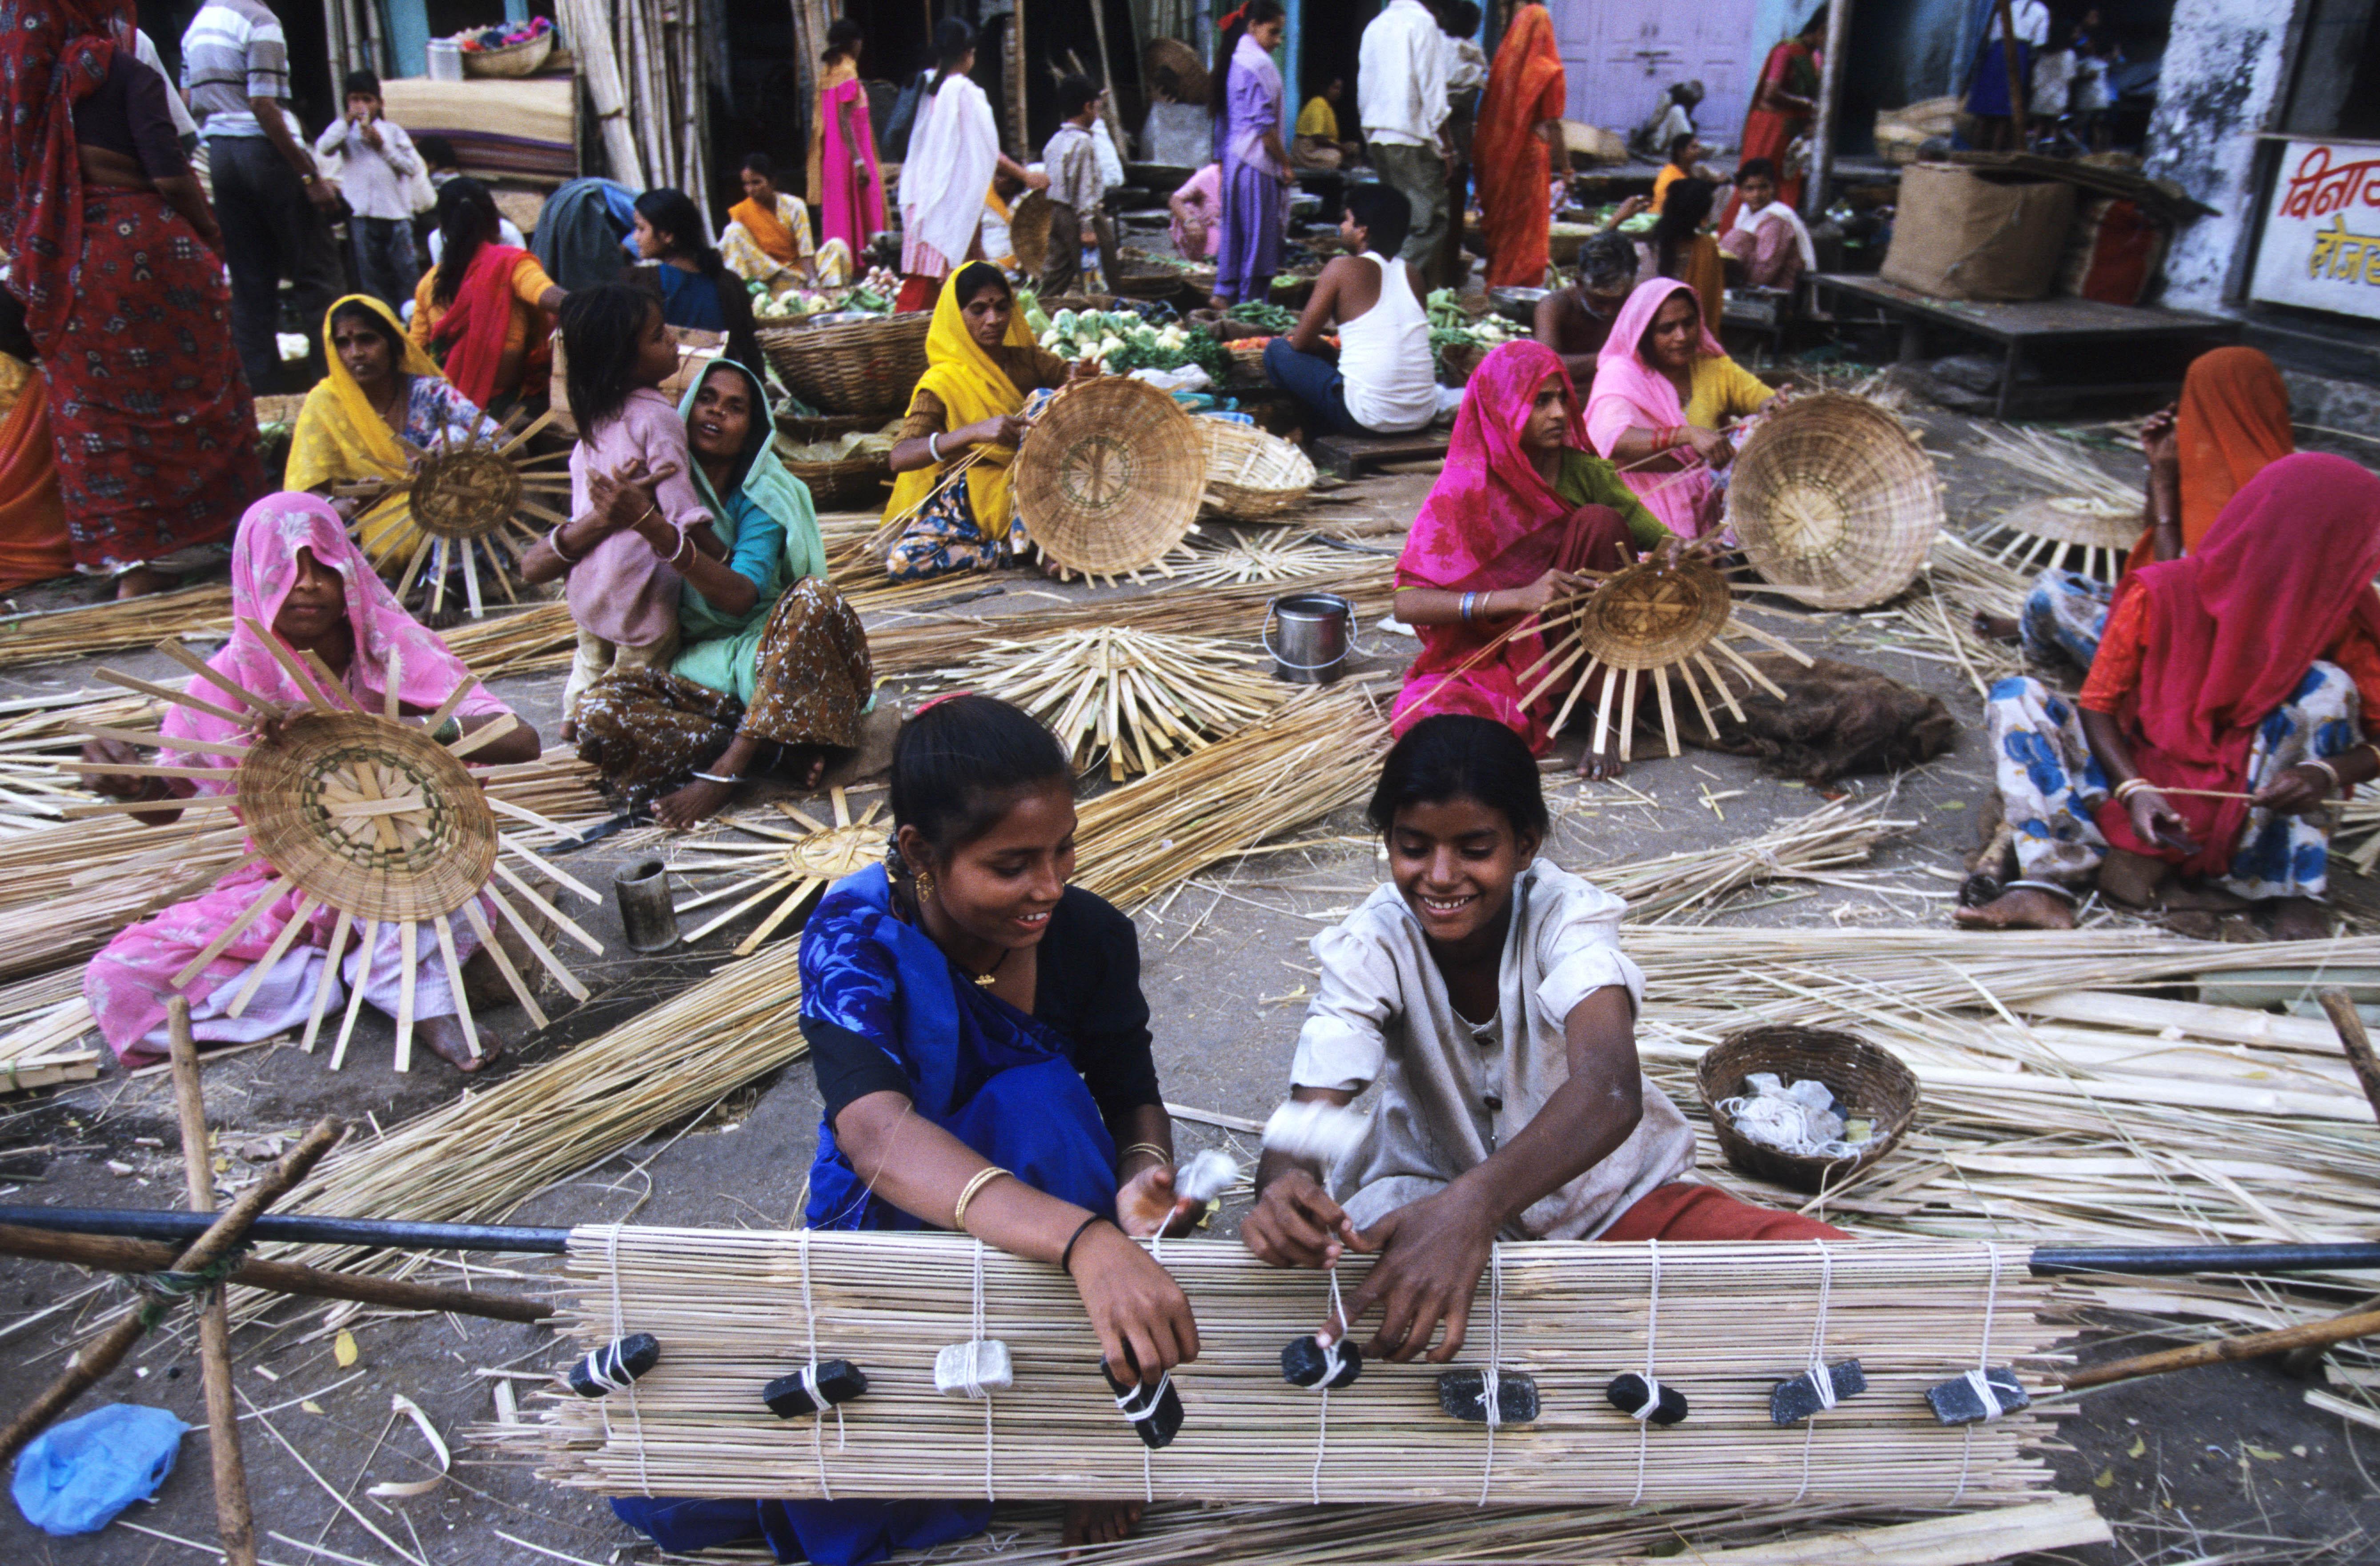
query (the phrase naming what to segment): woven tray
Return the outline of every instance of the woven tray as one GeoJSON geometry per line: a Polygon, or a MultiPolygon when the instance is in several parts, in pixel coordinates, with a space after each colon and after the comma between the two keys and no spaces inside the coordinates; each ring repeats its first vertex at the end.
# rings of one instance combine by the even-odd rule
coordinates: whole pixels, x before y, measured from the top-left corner
{"type": "Polygon", "coordinates": [[[1195,419],[1207,455],[1206,503],[1225,516],[1242,520],[1263,520],[1292,510],[1303,504],[1318,474],[1310,460],[1293,443],[1251,426],[1222,419],[1195,419]]]}
{"type": "Polygon", "coordinates": [[[1028,191],[1012,206],[1010,221],[1010,254],[1018,269],[1028,276],[1038,277],[1045,268],[1053,216],[1053,202],[1041,191],[1028,191]]]}
{"type": "Polygon", "coordinates": [[[770,327],[758,332],[759,343],[788,389],[804,401],[826,413],[886,417],[902,410],[927,366],[925,347],[931,312],[919,311],[864,321],[813,326],[770,327]]]}
{"type": "Polygon", "coordinates": [[[459,52],[466,77],[489,78],[525,78],[535,74],[545,66],[553,47],[555,34],[551,30],[521,42],[495,49],[466,50],[459,52]]]}
{"type": "Polygon", "coordinates": [[[1630,672],[1663,667],[1693,658],[1727,626],[1732,598],[1723,575],[1708,562],[1689,558],[1670,566],[1650,559],[1621,570],[1580,602],[1574,615],[1575,633],[1587,650],[1604,664],[1630,672]]]}
{"type": "Polygon", "coordinates": [[[1945,518],[1936,465],[1893,415],[1865,398],[1829,392],[1798,399],[1766,416],[1737,455],[1727,492],[1728,517],[1750,562],[1768,583],[1795,589],[1803,602],[1824,609],[1862,609],[1895,597],[1913,582],[1945,518]]]}
{"type": "Polygon", "coordinates": [[[1192,528],[1207,477],[1207,456],[1196,423],[1166,393],[1130,378],[1104,376],[1061,390],[1036,421],[1015,458],[1014,481],[1019,515],[1042,554],[1063,571],[1112,577],[1153,564],[1179,544],[1192,528]]]}
{"type": "Polygon", "coordinates": [[[2141,512],[2137,507],[2119,513],[2108,513],[2088,502],[2068,496],[2034,501],[2007,512],[1992,524],[1992,530],[2022,533],[2035,538],[2129,554],[2142,532],[2141,512]]]}
{"type": "Polygon", "coordinates": [[[1905,1065],[1885,1050],[1844,1033],[1790,1026],[1770,1026],[1736,1033],[1706,1051],[1697,1066],[1697,1085],[1728,1163],[1745,1173],[1810,1194],[1840,1186],[1888,1153],[1911,1125],[1920,1099],[1917,1080],[1905,1065]],[[1746,1076],[1756,1072],[1775,1072],[1786,1082],[1814,1079],[1824,1082],[1841,1104],[1875,1121],[1875,1136],[1856,1158],[1833,1160],[1785,1152],[1744,1137],[1718,1104],[1743,1093],[1746,1076]]]}

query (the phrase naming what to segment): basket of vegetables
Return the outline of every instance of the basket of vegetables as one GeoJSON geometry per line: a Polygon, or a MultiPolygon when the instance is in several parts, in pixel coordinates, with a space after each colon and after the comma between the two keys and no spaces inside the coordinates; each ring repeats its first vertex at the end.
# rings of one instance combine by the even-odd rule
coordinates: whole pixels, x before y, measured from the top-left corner
{"type": "Polygon", "coordinates": [[[757,334],[759,345],[788,390],[812,407],[829,414],[868,414],[881,417],[901,411],[927,366],[926,343],[931,312],[917,312],[812,324],[763,327],[757,334]]]}
{"type": "Polygon", "coordinates": [[[1441,385],[1463,386],[1480,358],[1493,347],[1517,335],[1506,322],[1492,313],[1474,315],[1452,289],[1439,289],[1429,295],[1427,303],[1434,366],[1441,385]]]}
{"type": "Polygon", "coordinates": [[[880,428],[850,428],[852,419],[783,419],[778,421],[775,452],[783,467],[808,487],[820,509],[880,507],[892,476],[888,460],[900,422],[897,419],[880,428]]]}
{"type": "Polygon", "coordinates": [[[1123,374],[1138,369],[1174,370],[1195,365],[1219,380],[1225,370],[1223,351],[1210,334],[1178,323],[1156,327],[1134,312],[1059,310],[1050,316],[1050,326],[1040,337],[1041,347],[1071,362],[1095,358],[1105,373],[1123,374]]]}

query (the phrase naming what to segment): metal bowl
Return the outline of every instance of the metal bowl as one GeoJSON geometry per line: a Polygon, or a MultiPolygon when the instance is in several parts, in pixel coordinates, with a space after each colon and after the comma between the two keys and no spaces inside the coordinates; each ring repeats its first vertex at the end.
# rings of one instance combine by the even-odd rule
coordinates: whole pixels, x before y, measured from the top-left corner
{"type": "Polygon", "coordinates": [[[1488,291],[1488,298],[1496,312],[1524,326],[1533,324],[1535,309],[1537,303],[1553,291],[1546,288],[1507,285],[1491,288],[1488,291]]]}

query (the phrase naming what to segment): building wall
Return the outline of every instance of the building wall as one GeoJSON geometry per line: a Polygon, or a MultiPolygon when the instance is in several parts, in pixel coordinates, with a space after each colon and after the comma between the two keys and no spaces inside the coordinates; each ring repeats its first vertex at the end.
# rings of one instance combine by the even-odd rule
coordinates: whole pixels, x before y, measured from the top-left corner
{"type": "Polygon", "coordinates": [[[2218,215],[2202,218],[2181,230],[2166,262],[2166,303],[2183,309],[2214,310],[2238,290],[2254,223],[2256,136],[2267,124],[2287,82],[2286,57],[2293,7],[2265,0],[2177,0],[2165,55],[2159,102],[2151,122],[2145,173],[2178,182],[2193,197],[2217,209],[2218,215]]]}

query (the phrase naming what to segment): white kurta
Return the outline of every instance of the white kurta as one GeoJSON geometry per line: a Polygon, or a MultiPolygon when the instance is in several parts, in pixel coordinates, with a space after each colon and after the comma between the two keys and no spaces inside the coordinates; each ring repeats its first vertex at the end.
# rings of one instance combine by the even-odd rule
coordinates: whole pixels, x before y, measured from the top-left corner
{"type": "Polygon", "coordinates": [[[981,88],[965,76],[953,76],[920,105],[899,188],[899,203],[904,229],[905,271],[917,272],[910,247],[923,245],[952,270],[965,259],[976,237],[999,158],[998,130],[993,113],[981,88]]]}
{"type": "MultiPolygon", "coordinates": [[[[1626,989],[1633,1009],[1642,1002],[1644,974],[1619,948],[1618,927],[1625,904],[1580,878],[1539,858],[1515,882],[1513,914],[1500,967],[1498,1016],[1476,1027],[1456,1014],[1420,925],[1392,884],[1380,887],[1342,925],[1318,935],[1311,945],[1322,973],[1300,1035],[1292,1074],[1295,1085],[1354,1090],[1378,1080],[1380,1089],[1365,1142],[1328,1173],[1330,1189],[1361,1228],[1450,1183],[1520,1132],[1568,1078],[1565,1018],[1588,994],[1609,986],[1626,989]]],[[[1692,1169],[1694,1135],[1678,1108],[1648,1079],[1641,1080],[1642,1119],[1632,1135],[1602,1161],[1524,1210],[1504,1232],[1507,1238],[1592,1239],[1648,1192],[1692,1169]]]]}

